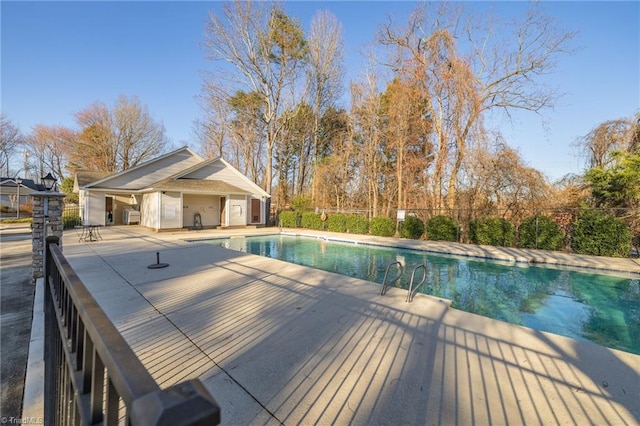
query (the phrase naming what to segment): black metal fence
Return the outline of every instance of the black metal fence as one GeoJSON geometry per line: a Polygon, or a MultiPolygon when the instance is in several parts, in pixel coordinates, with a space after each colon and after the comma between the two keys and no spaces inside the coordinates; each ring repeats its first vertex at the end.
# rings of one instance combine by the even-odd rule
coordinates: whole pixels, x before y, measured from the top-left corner
{"type": "Polygon", "coordinates": [[[49,425],[114,425],[118,424],[135,425],[216,425],[220,423],[220,408],[198,379],[185,381],[162,391],[73,270],[59,248],[57,237],[48,237],[47,242],[45,280],[45,408],[44,422],[49,425]]]}
{"type": "Polygon", "coordinates": [[[63,225],[64,229],[70,229],[76,226],[82,225],[82,222],[80,214],[80,207],[78,204],[70,203],[65,203],[64,206],[62,215],[63,225]]]}
{"type": "Polygon", "coordinates": [[[471,222],[476,219],[487,217],[500,217],[505,219],[514,226],[516,233],[516,240],[519,227],[525,219],[538,216],[546,216],[553,220],[560,227],[565,239],[565,250],[569,250],[571,243],[571,233],[574,222],[581,212],[586,210],[595,211],[620,219],[628,226],[633,236],[640,235],[640,210],[628,208],[570,208],[558,208],[522,209],[520,210],[495,208],[491,209],[407,209],[405,214],[414,214],[426,223],[430,219],[435,216],[442,215],[453,218],[460,226],[459,242],[469,242],[469,231],[471,222]]]}

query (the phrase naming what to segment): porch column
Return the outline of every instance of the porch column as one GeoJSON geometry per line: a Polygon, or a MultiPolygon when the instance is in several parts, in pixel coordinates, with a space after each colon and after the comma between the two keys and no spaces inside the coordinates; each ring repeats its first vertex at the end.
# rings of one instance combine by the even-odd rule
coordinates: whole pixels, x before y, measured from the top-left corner
{"type": "Polygon", "coordinates": [[[44,276],[44,254],[46,238],[50,236],[58,237],[60,247],[62,248],[63,223],[62,219],[63,203],[64,193],[44,191],[39,191],[31,194],[33,201],[32,232],[32,283],[35,283],[37,279],[44,276]]]}

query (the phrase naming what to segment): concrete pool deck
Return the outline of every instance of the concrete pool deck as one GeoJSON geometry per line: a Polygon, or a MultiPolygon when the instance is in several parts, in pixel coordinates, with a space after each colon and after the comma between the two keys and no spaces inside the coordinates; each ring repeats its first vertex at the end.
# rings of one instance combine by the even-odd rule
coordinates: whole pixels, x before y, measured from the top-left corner
{"type": "MultiPolygon", "coordinates": [[[[490,319],[449,308],[448,302],[419,294],[411,305],[405,302],[405,291],[392,288],[386,296],[379,296],[380,285],[257,256],[227,250],[204,243],[184,240],[238,235],[278,233],[279,229],[155,233],[138,226],[104,228],[101,241],[81,243],[73,232],[66,233],[63,240],[64,255],[162,388],[198,376],[221,406],[223,425],[263,424],[640,424],[640,356],[490,319]],[[156,251],[169,268],[147,269],[156,259],[156,251]]],[[[606,269],[640,273],[640,265],[632,259],[607,259],[450,244],[450,251],[465,250],[465,255],[518,256],[551,256],[560,264],[594,262],[606,269]]],[[[433,250],[442,243],[394,240],[398,245],[433,250]]],[[[356,235],[322,234],[352,240],[356,235]]],[[[356,236],[374,243],[385,243],[380,239],[356,236]]]]}

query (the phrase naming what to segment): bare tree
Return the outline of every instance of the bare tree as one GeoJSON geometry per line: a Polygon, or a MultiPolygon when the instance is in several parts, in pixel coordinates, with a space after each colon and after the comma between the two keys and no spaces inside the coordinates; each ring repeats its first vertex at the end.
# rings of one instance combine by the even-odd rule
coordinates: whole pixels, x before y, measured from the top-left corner
{"type": "Polygon", "coordinates": [[[73,131],[67,128],[59,126],[54,126],[36,125],[26,139],[25,144],[30,153],[29,157],[31,161],[29,169],[35,171],[36,176],[43,176],[50,171],[62,181],[65,177],[68,158],[67,156],[68,148],[76,136],[73,131]]]}
{"type": "Polygon", "coordinates": [[[111,128],[113,127],[111,114],[108,108],[104,103],[98,102],[94,102],[92,105],[75,114],[75,120],[79,127],[78,136],[75,140],[69,151],[70,166],[73,169],[81,169],[110,172],[112,173],[118,171],[117,156],[117,147],[115,138],[111,128]]]}
{"type": "Polygon", "coordinates": [[[255,92],[246,93],[240,90],[226,100],[230,112],[229,116],[230,136],[230,146],[231,156],[235,161],[239,170],[249,177],[255,183],[259,183],[264,174],[265,168],[265,159],[263,143],[266,130],[266,125],[263,120],[261,109],[263,105],[261,95],[255,92]]]}
{"type": "Polygon", "coordinates": [[[383,166],[380,150],[385,143],[385,120],[381,94],[378,89],[376,76],[370,72],[366,77],[366,82],[361,84],[352,84],[351,89],[352,106],[351,107],[353,135],[359,144],[358,151],[358,159],[360,174],[361,193],[366,195],[366,205],[370,216],[376,216],[381,213],[379,201],[383,191],[379,177],[382,172],[383,166]]]}
{"type": "Polygon", "coordinates": [[[481,127],[483,114],[490,110],[501,110],[507,114],[516,109],[538,112],[552,106],[557,94],[552,88],[547,87],[540,77],[553,69],[556,58],[567,51],[566,45],[574,34],[559,30],[554,22],[540,10],[538,4],[534,4],[522,21],[503,25],[484,18],[471,18],[465,26],[460,13],[450,9],[447,4],[432,13],[427,3],[418,7],[411,16],[406,28],[395,29],[390,21],[379,34],[379,43],[396,48],[392,68],[397,69],[410,69],[420,78],[427,101],[426,110],[433,129],[433,138],[437,153],[433,169],[436,197],[445,200],[450,209],[454,205],[457,180],[470,142],[470,135],[481,127]],[[504,37],[496,40],[495,25],[502,25],[504,37]],[[443,180],[448,175],[446,190],[443,180]],[[463,55],[462,51],[472,53],[463,55]]]}
{"type": "Polygon", "coordinates": [[[23,137],[18,128],[11,121],[6,118],[4,114],[0,113],[0,125],[1,129],[0,138],[0,171],[4,169],[8,177],[10,174],[10,162],[12,157],[23,140],[23,137]]]}
{"type": "Polygon", "coordinates": [[[115,137],[118,168],[124,170],[133,167],[166,151],[168,144],[163,125],[153,120],[146,107],[142,105],[137,97],[129,99],[125,96],[120,96],[112,113],[112,131],[115,137]]]}
{"type": "Polygon", "coordinates": [[[469,159],[466,165],[467,173],[465,193],[469,198],[469,206],[477,212],[484,212],[495,215],[497,211],[503,216],[517,222],[538,209],[543,209],[548,202],[552,190],[541,172],[526,165],[517,151],[507,145],[499,134],[496,141],[491,148],[484,145],[477,146],[473,151],[473,160],[469,159]]]}
{"type": "Polygon", "coordinates": [[[225,92],[223,88],[212,84],[206,84],[206,88],[201,95],[203,118],[195,122],[195,131],[196,135],[200,141],[201,148],[207,158],[225,157],[226,160],[231,162],[236,168],[240,168],[236,158],[231,156],[230,140],[229,135],[229,127],[231,112],[227,102],[229,95],[225,92]]]}
{"type": "Polygon", "coordinates": [[[638,132],[637,128],[636,120],[629,118],[622,118],[624,119],[610,120],[600,124],[594,128],[586,135],[578,140],[576,144],[586,158],[588,167],[607,167],[615,160],[612,154],[616,151],[631,151],[635,143],[634,133],[638,132]]]}
{"type": "MultiPolygon", "coordinates": [[[[253,2],[236,1],[224,4],[221,17],[211,12],[205,31],[205,44],[208,59],[227,63],[216,68],[211,76],[215,85],[221,85],[221,81],[227,81],[238,90],[260,94],[263,105],[261,109],[266,127],[266,162],[263,188],[270,193],[273,175],[273,153],[277,138],[285,121],[281,119],[281,114],[291,107],[286,105],[285,93],[293,88],[306,56],[306,44],[300,24],[288,17],[281,9],[265,2],[253,2]],[[229,72],[229,65],[233,68],[235,72],[229,72]]],[[[206,91],[209,85],[204,85],[206,91]]]]}
{"type": "Polygon", "coordinates": [[[312,169],[312,163],[315,135],[315,130],[308,124],[314,121],[314,114],[310,106],[305,103],[300,103],[295,110],[286,114],[286,124],[283,128],[280,139],[276,147],[276,160],[278,171],[278,186],[287,190],[279,193],[287,198],[290,195],[306,195],[312,169]]]}
{"type": "Polygon", "coordinates": [[[131,168],[164,152],[168,146],[168,141],[165,136],[163,125],[153,120],[146,108],[140,102],[136,96],[131,99],[121,95],[112,111],[104,103],[96,102],[87,108],[77,113],[75,117],[77,123],[80,128],[76,137],[69,147],[70,168],[115,172],[131,168]]]}
{"type": "MultiPolygon", "coordinates": [[[[316,164],[319,158],[323,153],[318,150],[320,123],[321,118],[328,108],[333,106],[341,94],[344,63],[344,47],[342,26],[335,16],[327,11],[318,11],[312,20],[308,41],[307,76],[307,81],[310,104],[313,109],[313,126],[312,130],[313,142],[311,150],[313,164],[316,164]]],[[[313,198],[313,185],[311,185],[313,198]]]]}
{"type": "Polygon", "coordinates": [[[387,149],[393,163],[396,176],[395,180],[397,187],[397,209],[405,209],[409,207],[408,190],[417,186],[422,186],[420,170],[429,166],[429,162],[432,157],[431,146],[429,139],[431,121],[424,119],[425,100],[418,84],[411,76],[396,77],[388,86],[384,96],[386,113],[388,120],[386,128],[388,145],[387,149]]]}
{"type": "Polygon", "coordinates": [[[359,172],[357,163],[356,148],[353,135],[353,127],[350,122],[350,117],[342,110],[328,109],[321,120],[320,131],[322,136],[319,141],[321,146],[327,146],[321,150],[325,153],[314,167],[314,177],[312,181],[314,198],[313,202],[315,206],[326,207],[332,206],[339,210],[345,208],[356,207],[358,181],[357,177],[359,172]]]}

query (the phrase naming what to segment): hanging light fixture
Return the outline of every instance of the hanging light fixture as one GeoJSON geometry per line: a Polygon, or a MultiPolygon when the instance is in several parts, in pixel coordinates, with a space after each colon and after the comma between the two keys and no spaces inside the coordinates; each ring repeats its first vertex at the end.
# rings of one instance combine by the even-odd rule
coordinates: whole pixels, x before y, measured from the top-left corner
{"type": "Polygon", "coordinates": [[[52,190],[55,186],[57,179],[49,172],[47,175],[41,178],[41,181],[44,186],[46,191],[52,191],[52,190]]]}

